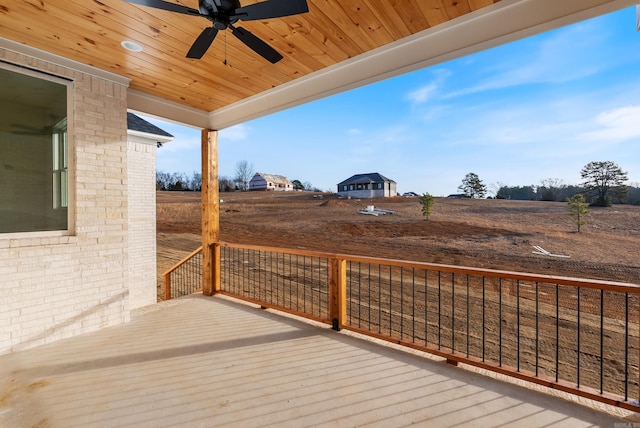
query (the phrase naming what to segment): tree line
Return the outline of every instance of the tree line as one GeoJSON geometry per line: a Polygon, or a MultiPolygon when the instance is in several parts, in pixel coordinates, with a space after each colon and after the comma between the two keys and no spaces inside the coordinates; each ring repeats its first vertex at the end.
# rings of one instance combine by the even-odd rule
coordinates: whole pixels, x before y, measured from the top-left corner
{"type": "MultiPolygon", "coordinates": [[[[202,187],[202,177],[201,173],[195,171],[190,175],[180,172],[169,173],[162,171],[156,171],[156,189],[164,191],[201,191],[202,187]]],[[[245,160],[237,162],[234,176],[220,176],[218,179],[219,192],[227,192],[244,191],[248,190],[249,183],[255,174],[255,170],[254,166],[245,160]]],[[[307,181],[303,182],[297,179],[292,181],[293,190],[316,191],[321,191],[307,181]]]]}
{"type": "MultiPolygon", "coordinates": [[[[580,172],[583,182],[577,185],[566,185],[560,179],[552,178],[542,180],[539,185],[510,186],[499,183],[492,185],[496,199],[530,200],[537,201],[554,201],[565,202],[577,195],[583,195],[585,202],[594,206],[610,206],[615,203],[623,203],[640,205],[640,185],[627,184],[628,176],[618,165],[610,161],[594,161],[584,166],[580,172]]],[[[467,173],[458,189],[463,192],[464,196],[472,198],[484,198],[487,192],[487,188],[475,173],[467,173]]]]}
{"type": "MultiPolygon", "coordinates": [[[[610,161],[597,161],[589,163],[583,167],[580,173],[583,181],[579,186],[566,186],[558,179],[551,179],[543,180],[540,186],[519,186],[511,187],[503,185],[497,186],[496,199],[508,199],[554,201],[563,201],[568,203],[567,213],[571,219],[577,226],[577,233],[581,232],[581,228],[586,224],[586,217],[589,212],[588,206],[608,207],[615,203],[626,203],[640,205],[640,186],[627,185],[628,176],[618,165],[610,161]]],[[[487,188],[477,174],[472,172],[465,175],[458,189],[463,192],[461,196],[472,198],[485,198],[487,188]]],[[[425,193],[417,200],[422,206],[423,216],[428,220],[433,211],[434,199],[429,193],[425,193]]]]}

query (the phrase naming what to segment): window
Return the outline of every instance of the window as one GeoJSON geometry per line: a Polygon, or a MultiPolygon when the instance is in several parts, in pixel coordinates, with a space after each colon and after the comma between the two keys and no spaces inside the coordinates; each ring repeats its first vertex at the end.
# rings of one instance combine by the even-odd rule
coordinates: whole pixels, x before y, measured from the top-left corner
{"type": "Polygon", "coordinates": [[[70,222],[69,203],[69,137],[67,128],[69,104],[68,100],[71,89],[70,82],[43,74],[6,65],[0,63],[0,201],[0,234],[26,232],[68,231],[70,222]]]}
{"type": "Polygon", "coordinates": [[[52,183],[53,205],[53,209],[64,209],[68,208],[68,138],[66,122],[66,118],[54,127],[52,137],[52,164],[53,172],[52,183]]]}

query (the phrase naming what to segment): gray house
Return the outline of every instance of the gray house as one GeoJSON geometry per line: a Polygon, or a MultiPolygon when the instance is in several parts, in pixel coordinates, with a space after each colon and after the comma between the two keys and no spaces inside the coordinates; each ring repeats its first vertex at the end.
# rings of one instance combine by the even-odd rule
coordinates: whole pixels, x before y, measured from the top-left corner
{"type": "Polygon", "coordinates": [[[343,181],[337,185],[337,194],[340,196],[362,198],[392,197],[397,195],[396,188],[396,182],[378,173],[369,173],[365,174],[357,174],[343,181]]]}

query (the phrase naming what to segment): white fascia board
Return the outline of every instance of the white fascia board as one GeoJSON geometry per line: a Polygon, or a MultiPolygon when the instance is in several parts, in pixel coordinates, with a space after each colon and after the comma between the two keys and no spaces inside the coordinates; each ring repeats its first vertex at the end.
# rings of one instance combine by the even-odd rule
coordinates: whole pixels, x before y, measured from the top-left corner
{"type": "MultiPolygon", "coordinates": [[[[127,87],[129,87],[130,79],[101,69],[85,64],[45,51],[35,48],[10,40],[0,37],[0,48],[46,62],[74,71],[90,75],[127,87]]],[[[62,76],[66,79],[69,78],[62,76]]]]}
{"type": "Polygon", "coordinates": [[[637,0],[503,0],[484,8],[321,70],[209,113],[206,128],[219,130],[289,108],[402,74],[421,69],[517,40],[637,4],[637,0]]]}
{"type": "Polygon", "coordinates": [[[129,88],[127,92],[127,106],[128,110],[162,120],[199,129],[209,129],[209,114],[206,110],[201,110],[187,106],[129,88]]]}

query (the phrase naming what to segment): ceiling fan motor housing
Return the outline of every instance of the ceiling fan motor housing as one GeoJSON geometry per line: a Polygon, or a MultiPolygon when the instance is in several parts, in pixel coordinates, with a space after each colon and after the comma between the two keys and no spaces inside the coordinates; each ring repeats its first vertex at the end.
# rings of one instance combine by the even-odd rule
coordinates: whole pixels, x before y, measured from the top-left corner
{"type": "Polygon", "coordinates": [[[230,19],[229,16],[234,13],[235,10],[241,6],[239,0],[199,0],[199,7],[200,13],[210,19],[213,24],[213,27],[218,30],[224,30],[228,28],[229,24],[235,23],[238,19],[230,19]]]}

